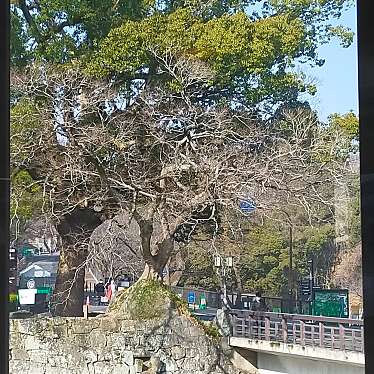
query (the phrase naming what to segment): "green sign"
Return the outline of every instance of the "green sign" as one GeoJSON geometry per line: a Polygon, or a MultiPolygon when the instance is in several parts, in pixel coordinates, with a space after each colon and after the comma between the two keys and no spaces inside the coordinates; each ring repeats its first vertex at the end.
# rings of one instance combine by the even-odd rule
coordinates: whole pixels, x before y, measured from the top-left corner
{"type": "Polygon", "coordinates": [[[17,303],[18,299],[18,295],[15,293],[10,293],[9,296],[9,302],[13,303],[17,303]]]}
{"type": "Polygon", "coordinates": [[[349,311],[348,290],[328,290],[314,290],[313,315],[320,316],[330,317],[345,318],[349,318],[349,311]]]}
{"type": "Polygon", "coordinates": [[[30,248],[26,248],[26,247],[22,249],[22,255],[25,256],[25,257],[34,255],[34,249],[30,248]]]}
{"type": "Polygon", "coordinates": [[[37,294],[52,294],[52,288],[50,287],[41,287],[37,288],[37,294]]]}
{"type": "Polygon", "coordinates": [[[207,305],[206,298],[204,294],[201,294],[200,296],[200,300],[199,309],[206,309],[207,305]]]}

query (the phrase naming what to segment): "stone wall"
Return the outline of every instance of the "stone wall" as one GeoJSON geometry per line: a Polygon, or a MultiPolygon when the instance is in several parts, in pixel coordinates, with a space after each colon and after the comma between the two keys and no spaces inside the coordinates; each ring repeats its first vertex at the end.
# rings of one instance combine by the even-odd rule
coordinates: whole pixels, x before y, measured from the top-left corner
{"type": "Polygon", "coordinates": [[[240,371],[231,364],[229,350],[225,353],[215,340],[207,336],[200,326],[184,316],[180,316],[175,312],[171,312],[170,316],[161,320],[141,321],[124,320],[109,316],[85,319],[81,318],[33,318],[10,321],[10,374],[111,374],[160,373],[169,374],[230,374],[253,373],[257,371],[240,371]]]}

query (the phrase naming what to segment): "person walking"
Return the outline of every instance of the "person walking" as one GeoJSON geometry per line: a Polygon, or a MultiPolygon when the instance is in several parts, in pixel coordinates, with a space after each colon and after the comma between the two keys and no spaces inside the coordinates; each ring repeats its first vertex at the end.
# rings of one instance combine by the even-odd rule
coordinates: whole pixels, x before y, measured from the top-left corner
{"type": "Polygon", "coordinates": [[[259,290],[257,293],[256,291],[255,297],[254,297],[252,302],[252,306],[251,310],[254,311],[267,312],[268,310],[268,308],[264,298],[263,299],[262,294],[259,290]]]}
{"type": "Polygon", "coordinates": [[[112,297],[112,290],[111,283],[112,285],[112,280],[111,276],[108,280],[108,281],[105,285],[105,286],[106,297],[108,301],[109,303],[112,297]]]}
{"type": "MultiPolygon", "coordinates": [[[[252,302],[252,306],[251,310],[257,312],[267,312],[268,310],[266,303],[262,295],[261,291],[257,291],[255,295],[252,302]]],[[[256,330],[256,334],[259,339],[261,336],[261,331],[264,318],[261,316],[257,316],[257,317],[254,323],[254,326],[256,330]]]]}
{"type": "Polygon", "coordinates": [[[111,294],[111,298],[112,300],[115,296],[116,292],[116,286],[114,280],[112,279],[110,284],[111,294]]]}

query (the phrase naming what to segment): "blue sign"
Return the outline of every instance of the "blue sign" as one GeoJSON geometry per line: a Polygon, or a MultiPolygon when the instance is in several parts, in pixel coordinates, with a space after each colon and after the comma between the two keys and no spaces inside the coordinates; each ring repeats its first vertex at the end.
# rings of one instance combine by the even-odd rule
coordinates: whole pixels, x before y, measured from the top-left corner
{"type": "Polygon", "coordinates": [[[241,200],[239,204],[241,211],[247,214],[251,213],[256,209],[256,205],[253,201],[249,200],[241,200]]]}
{"type": "Polygon", "coordinates": [[[188,295],[188,303],[190,304],[194,304],[196,299],[195,294],[194,292],[189,292],[188,295]]]}

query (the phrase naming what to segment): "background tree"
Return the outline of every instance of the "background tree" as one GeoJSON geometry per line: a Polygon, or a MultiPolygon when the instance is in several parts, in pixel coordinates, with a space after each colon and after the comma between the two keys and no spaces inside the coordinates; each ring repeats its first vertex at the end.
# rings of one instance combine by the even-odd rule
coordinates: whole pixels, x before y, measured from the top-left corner
{"type": "Polygon", "coordinates": [[[343,288],[349,290],[352,295],[358,296],[362,300],[363,293],[362,292],[362,259],[361,246],[360,244],[343,252],[345,254],[341,256],[340,261],[337,265],[332,275],[332,284],[337,287],[343,288]]]}
{"type": "MultiPolygon", "coordinates": [[[[181,279],[180,285],[197,286],[213,290],[220,286],[214,266],[213,258],[216,249],[222,256],[233,256],[233,270],[229,272],[227,282],[228,287],[237,293],[251,293],[261,290],[268,296],[274,296],[289,295],[289,227],[287,223],[278,221],[274,218],[259,219],[260,214],[253,213],[250,217],[241,219],[236,238],[228,228],[217,237],[213,249],[209,241],[200,242],[193,240],[187,247],[185,256],[186,270],[181,279]]],[[[312,226],[307,222],[303,223],[296,220],[293,227],[293,290],[296,291],[298,281],[309,276],[309,269],[308,260],[314,257],[316,268],[316,278],[319,285],[326,286],[331,282],[331,273],[336,260],[337,251],[334,242],[335,234],[332,223],[318,224],[314,222],[312,226]]]]}
{"type": "Polygon", "coordinates": [[[144,268],[144,263],[140,251],[140,242],[138,232],[138,227],[133,220],[131,223],[129,215],[121,214],[102,223],[99,227],[95,229],[91,236],[89,252],[87,260],[91,267],[99,272],[103,277],[116,279],[120,276],[128,275],[136,278],[140,277],[144,268]]]}

